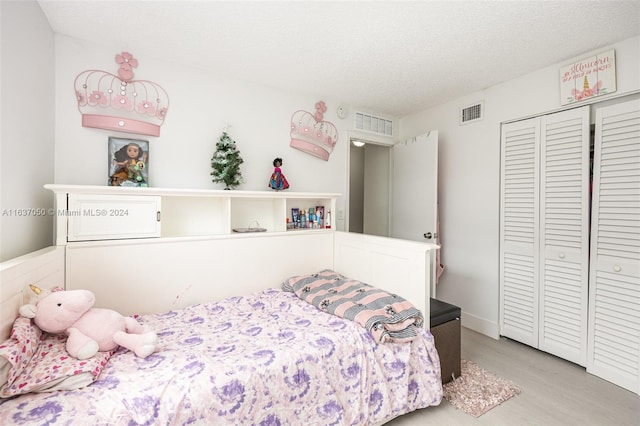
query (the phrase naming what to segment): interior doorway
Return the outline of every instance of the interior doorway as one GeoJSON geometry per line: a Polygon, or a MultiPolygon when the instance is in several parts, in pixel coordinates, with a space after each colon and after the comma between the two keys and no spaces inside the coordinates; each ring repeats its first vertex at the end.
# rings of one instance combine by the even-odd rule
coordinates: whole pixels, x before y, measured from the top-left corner
{"type": "Polygon", "coordinates": [[[389,236],[390,204],[391,147],[368,140],[350,138],[349,175],[348,231],[381,236],[389,236]]]}
{"type": "Polygon", "coordinates": [[[396,238],[435,243],[437,239],[437,185],[438,131],[431,131],[393,144],[387,144],[352,134],[349,139],[349,193],[347,211],[347,231],[396,238]]]}

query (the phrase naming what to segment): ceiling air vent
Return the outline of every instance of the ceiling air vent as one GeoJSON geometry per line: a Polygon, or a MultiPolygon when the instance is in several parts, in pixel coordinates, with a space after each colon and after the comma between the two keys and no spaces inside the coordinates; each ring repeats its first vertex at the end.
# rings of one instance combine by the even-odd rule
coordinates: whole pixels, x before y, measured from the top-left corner
{"type": "Polygon", "coordinates": [[[355,129],[374,133],[382,135],[391,136],[393,135],[393,121],[385,118],[374,116],[373,115],[359,112],[355,112],[355,129]]]}
{"type": "Polygon", "coordinates": [[[469,124],[467,123],[478,121],[483,119],[484,106],[484,102],[480,102],[475,104],[461,109],[460,118],[460,124],[469,124]]]}

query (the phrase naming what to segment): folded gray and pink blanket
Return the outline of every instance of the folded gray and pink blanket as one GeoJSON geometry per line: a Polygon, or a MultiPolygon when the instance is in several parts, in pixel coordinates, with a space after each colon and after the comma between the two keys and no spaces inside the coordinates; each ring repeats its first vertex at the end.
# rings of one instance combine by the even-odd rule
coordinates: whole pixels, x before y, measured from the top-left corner
{"type": "Polygon", "coordinates": [[[417,329],[422,327],[424,322],[423,314],[410,302],[399,296],[385,291],[365,283],[348,278],[332,270],[323,270],[316,274],[295,276],[284,281],[282,286],[283,290],[293,292],[301,299],[328,313],[353,321],[365,328],[374,338],[378,342],[404,342],[413,340],[417,335],[417,329]]]}

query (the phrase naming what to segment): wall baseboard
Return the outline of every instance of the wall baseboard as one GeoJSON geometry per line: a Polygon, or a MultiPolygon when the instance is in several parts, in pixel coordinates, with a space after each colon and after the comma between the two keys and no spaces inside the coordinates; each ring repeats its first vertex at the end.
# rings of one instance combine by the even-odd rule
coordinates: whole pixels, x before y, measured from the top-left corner
{"type": "Polygon", "coordinates": [[[463,327],[467,328],[497,340],[500,336],[499,329],[499,324],[495,322],[487,320],[483,318],[469,314],[463,311],[461,317],[463,327]]]}

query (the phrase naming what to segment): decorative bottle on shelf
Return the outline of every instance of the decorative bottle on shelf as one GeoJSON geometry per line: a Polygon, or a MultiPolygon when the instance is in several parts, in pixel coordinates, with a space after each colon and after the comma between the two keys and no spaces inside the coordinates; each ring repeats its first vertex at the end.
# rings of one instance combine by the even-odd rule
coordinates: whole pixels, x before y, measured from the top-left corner
{"type": "Polygon", "coordinates": [[[315,210],[312,208],[311,208],[307,210],[308,214],[307,220],[308,222],[307,228],[312,228],[314,227],[315,219],[315,210]]]}
{"type": "Polygon", "coordinates": [[[324,228],[325,224],[324,225],[325,211],[324,206],[317,206],[316,208],[316,212],[317,228],[322,229],[320,228],[324,228]]]}
{"type": "Polygon", "coordinates": [[[298,208],[292,208],[292,218],[293,226],[294,228],[298,228],[300,227],[300,223],[299,210],[298,208]]]}
{"type": "Polygon", "coordinates": [[[328,210],[326,214],[325,221],[325,227],[326,229],[330,229],[331,227],[331,210],[328,210]]]}
{"type": "Polygon", "coordinates": [[[300,228],[306,228],[306,217],[305,210],[300,210],[300,228]]]}

